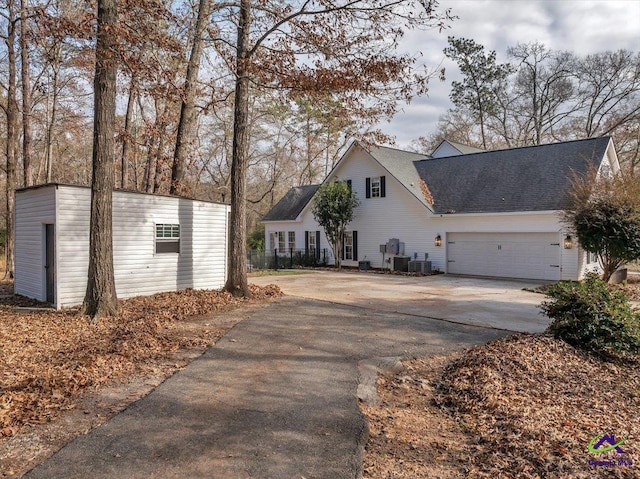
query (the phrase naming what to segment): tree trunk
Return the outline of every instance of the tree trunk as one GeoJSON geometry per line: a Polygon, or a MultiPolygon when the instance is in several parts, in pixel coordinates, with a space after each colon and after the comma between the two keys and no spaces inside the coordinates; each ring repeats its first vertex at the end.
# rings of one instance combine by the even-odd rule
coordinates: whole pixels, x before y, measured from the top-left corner
{"type": "Polygon", "coordinates": [[[136,82],[134,77],[132,77],[130,82],[126,113],[125,118],[124,134],[123,138],[121,164],[121,188],[125,190],[129,188],[129,159],[131,147],[130,147],[133,139],[132,128],[132,119],[135,102],[136,86],[136,82]]]}
{"type": "Polygon", "coordinates": [[[249,100],[249,79],[248,64],[249,38],[251,18],[251,5],[250,0],[241,0],[240,7],[240,15],[238,28],[234,116],[234,131],[232,151],[231,186],[230,233],[230,242],[228,250],[228,276],[225,288],[235,296],[250,296],[246,272],[246,191],[249,136],[248,120],[249,100]]]}
{"type": "MultiPolygon", "coordinates": [[[[60,64],[60,57],[56,55],[56,60],[52,67],[53,74],[52,99],[50,116],[47,127],[45,151],[45,182],[50,184],[53,180],[53,160],[52,156],[53,134],[55,123],[57,119],[58,87],[60,64]]],[[[47,92],[47,106],[49,101],[48,98],[49,92],[47,92]]]]}
{"type": "Polygon", "coordinates": [[[165,149],[164,141],[166,136],[165,132],[166,126],[162,121],[159,127],[159,140],[157,152],[155,162],[155,169],[153,187],[152,189],[153,193],[158,193],[162,186],[164,163],[164,147],[165,149]]]}
{"type": "Polygon", "coordinates": [[[195,122],[195,100],[199,70],[201,59],[205,32],[211,5],[211,0],[200,0],[192,47],[187,68],[180,114],[180,118],[177,129],[176,144],[173,161],[170,194],[182,194],[184,185],[184,169],[193,135],[192,134],[195,122]]]}
{"type": "Polygon", "coordinates": [[[117,300],[114,277],[112,235],[112,196],[114,177],[114,147],[116,95],[116,76],[117,72],[115,27],[117,22],[116,0],[98,0],[98,29],[96,49],[96,60],[94,84],[94,112],[93,165],[91,207],[89,264],[87,290],[83,306],[83,312],[96,320],[104,316],[117,315],[117,300]]]}
{"type": "Polygon", "coordinates": [[[6,36],[8,68],[7,103],[6,114],[7,126],[6,149],[6,241],[5,245],[6,265],[6,273],[10,278],[14,278],[14,197],[16,186],[16,168],[17,136],[17,120],[18,110],[16,96],[16,63],[15,40],[15,9],[14,0],[8,0],[8,12],[9,16],[6,36]]]}
{"type": "Polygon", "coordinates": [[[31,117],[31,106],[32,102],[31,98],[30,63],[30,58],[27,40],[29,35],[28,14],[28,0],[21,0],[20,18],[21,22],[21,33],[20,37],[21,55],[22,99],[23,140],[23,165],[24,185],[28,187],[33,184],[32,160],[31,149],[32,134],[31,117]]]}

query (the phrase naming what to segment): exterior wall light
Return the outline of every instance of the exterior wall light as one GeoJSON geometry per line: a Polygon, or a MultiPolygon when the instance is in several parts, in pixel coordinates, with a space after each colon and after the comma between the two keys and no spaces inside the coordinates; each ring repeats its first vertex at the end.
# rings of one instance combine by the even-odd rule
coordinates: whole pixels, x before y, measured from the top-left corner
{"type": "Polygon", "coordinates": [[[440,247],[442,244],[442,239],[440,234],[437,234],[434,242],[435,246],[440,247]]]}
{"type": "Polygon", "coordinates": [[[572,249],[573,245],[573,239],[571,235],[567,235],[564,240],[564,242],[563,244],[565,249],[572,249]]]}

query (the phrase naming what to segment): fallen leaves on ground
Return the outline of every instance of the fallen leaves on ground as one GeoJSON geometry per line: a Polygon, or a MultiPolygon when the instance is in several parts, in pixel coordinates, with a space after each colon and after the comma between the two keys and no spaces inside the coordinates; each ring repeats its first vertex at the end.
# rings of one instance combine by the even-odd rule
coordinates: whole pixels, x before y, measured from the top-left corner
{"type": "Polygon", "coordinates": [[[630,274],[625,282],[613,286],[623,291],[629,296],[630,300],[640,302],[640,275],[636,274],[630,274]]]}
{"type": "MultiPolygon", "coordinates": [[[[142,375],[156,371],[160,363],[179,350],[206,346],[224,334],[225,329],[215,328],[200,330],[195,333],[181,329],[181,322],[189,317],[209,315],[248,302],[224,292],[205,290],[188,290],[127,299],[120,302],[121,309],[117,318],[107,318],[94,322],[79,313],[77,308],[58,311],[43,309],[41,304],[29,299],[12,295],[11,283],[5,281],[0,286],[0,437],[10,437],[25,424],[38,424],[48,421],[61,411],[74,406],[74,401],[82,392],[114,380],[126,380],[133,375],[142,375]]],[[[250,285],[253,300],[263,301],[281,296],[279,288],[273,285],[262,287],[250,285]]]]}
{"type": "Polygon", "coordinates": [[[405,362],[402,373],[380,378],[379,388],[383,403],[379,408],[362,407],[369,418],[371,435],[365,457],[365,478],[491,477],[512,478],[629,478],[640,477],[640,417],[640,369],[637,364],[615,364],[604,362],[547,335],[520,334],[504,338],[453,356],[443,369],[444,361],[425,358],[405,362]],[[610,433],[618,440],[627,439],[623,447],[629,458],[614,451],[597,454],[589,453],[588,446],[593,437],[610,433]],[[590,461],[614,461],[615,466],[592,466],[590,461]],[[631,458],[636,464],[628,467],[618,465],[618,461],[631,458]]]}

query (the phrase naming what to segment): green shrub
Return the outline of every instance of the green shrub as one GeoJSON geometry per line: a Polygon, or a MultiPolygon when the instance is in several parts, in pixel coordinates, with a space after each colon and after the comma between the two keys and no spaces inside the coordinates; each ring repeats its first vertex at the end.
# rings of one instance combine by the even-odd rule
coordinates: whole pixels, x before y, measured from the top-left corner
{"type": "Polygon", "coordinates": [[[0,228],[0,252],[3,251],[6,243],[6,229],[2,228],[0,228]]]}
{"type": "Polygon", "coordinates": [[[607,359],[640,354],[640,313],[633,311],[627,295],[621,291],[614,291],[594,273],[589,273],[584,281],[580,283],[561,282],[550,286],[545,294],[552,300],[543,302],[540,307],[545,314],[554,320],[546,331],[572,345],[596,354],[607,359]]]}

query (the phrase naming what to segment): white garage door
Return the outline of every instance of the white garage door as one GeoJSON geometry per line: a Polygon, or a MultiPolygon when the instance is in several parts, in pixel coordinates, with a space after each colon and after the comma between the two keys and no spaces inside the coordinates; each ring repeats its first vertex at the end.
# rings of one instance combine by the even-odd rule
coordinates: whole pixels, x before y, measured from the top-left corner
{"type": "Polygon", "coordinates": [[[561,251],[558,233],[447,233],[447,273],[488,276],[535,279],[560,280],[560,257],[561,251]]]}

